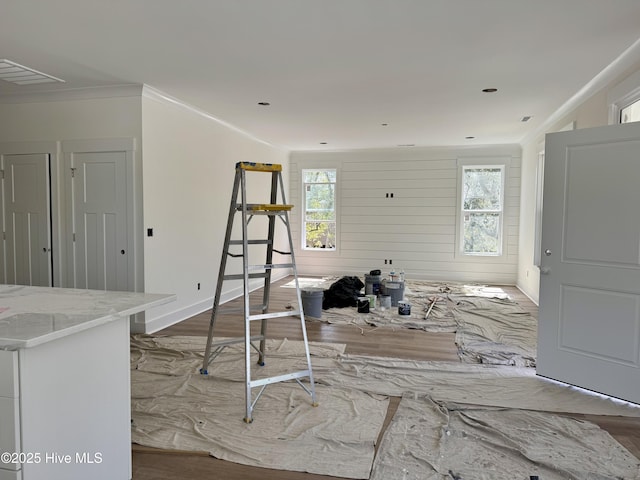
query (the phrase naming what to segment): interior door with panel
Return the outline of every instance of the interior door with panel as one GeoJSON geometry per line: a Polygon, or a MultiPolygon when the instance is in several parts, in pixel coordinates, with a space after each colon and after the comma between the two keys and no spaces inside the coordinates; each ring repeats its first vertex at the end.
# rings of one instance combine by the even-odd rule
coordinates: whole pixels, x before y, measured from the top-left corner
{"type": "Polygon", "coordinates": [[[127,151],[74,151],[65,153],[65,164],[68,176],[67,193],[71,207],[71,219],[70,223],[72,240],[68,256],[69,268],[68,277],[72,287],[120,291],[132,291],[134,287],[130,272],[130,234],[128,226],[127,151]]]}
{"type": "Polygon", "coordinates": [[[544,201],[542,225],[539,322],[537,371],[540,375],[640,404],[640,187],[640,123],[621,125],[571,131],[547,135],[544,174],[544,201]]]}
{"type": "Polygon", "coordinates": [[[2,283],[37,286],[52,286],[51,227],[50,182],[50,154],[3,154],[2,158],[3,184],[3,205],[5,248],[3,275],[2,283]]]}

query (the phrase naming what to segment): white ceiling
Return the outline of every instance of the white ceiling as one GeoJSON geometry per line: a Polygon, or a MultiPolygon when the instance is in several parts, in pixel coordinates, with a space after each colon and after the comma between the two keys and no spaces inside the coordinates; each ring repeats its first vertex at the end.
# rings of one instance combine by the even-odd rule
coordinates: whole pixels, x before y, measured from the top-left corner
{"type": "Polygon", "coordinates": [[[392,147],[401,144],[432,146],[517,143],[545,123],[546,119],[640,38],[640,0],[55,0],[0,0],[0,59],[5,58],[63,79],[66,83],[18,86],[0,80],[0,102],[10,96],[36,92],[143,83],[274,145],[294,150],[392,147]],[[499,88],[496,94],[481,93],[487,87],[499,88]],[[533,116],[527,124],[520,121],[522,116],[533,116]],[[271,102],[270,106],[258,106],[261,101],[271,102]]]}

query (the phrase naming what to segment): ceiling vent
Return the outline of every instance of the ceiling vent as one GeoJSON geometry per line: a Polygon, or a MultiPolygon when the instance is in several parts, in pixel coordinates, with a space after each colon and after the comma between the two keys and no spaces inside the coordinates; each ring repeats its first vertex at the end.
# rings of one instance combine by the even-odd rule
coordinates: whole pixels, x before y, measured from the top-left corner
{"type": "Polygon", "coordinates": [[[46,83],[57,82],[64,82],[64,80],[54,77],[5,59],[0,59],[0,79],[19,85],[26,85],[46,83]]]}

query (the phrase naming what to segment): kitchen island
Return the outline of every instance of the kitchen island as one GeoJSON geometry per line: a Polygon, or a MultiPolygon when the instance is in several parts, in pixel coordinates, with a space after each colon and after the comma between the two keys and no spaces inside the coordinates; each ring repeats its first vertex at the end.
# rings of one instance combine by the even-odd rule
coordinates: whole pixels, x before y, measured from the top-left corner
{"type": "Polygon", "coordinates": [[[84,480],[89,479],[122,480],[131,479],[129,322],[130,316],[176,299],[175,295],[153,294],[7,285],[0,285],[0,480],[84,480]]]}

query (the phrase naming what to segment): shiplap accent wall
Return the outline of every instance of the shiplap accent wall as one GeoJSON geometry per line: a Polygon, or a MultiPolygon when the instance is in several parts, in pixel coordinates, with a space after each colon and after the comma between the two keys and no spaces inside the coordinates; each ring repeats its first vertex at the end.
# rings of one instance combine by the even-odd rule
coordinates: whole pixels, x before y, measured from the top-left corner
{"type": "Polygon", "coordinates": [[[290,159],[290,203],[295,204],[291,218],[298,272],[302,275],[363,275],[373,269],[380,269],[384,272],[404,270],[407,278],[435,280],[470,281],[515,285],[517,276],[520,192],[521,150],[518,145],[475,148],[412,148],[334,152],[292,152],[290,159]],[[505,193],[504,244],[503,256],[498,257],[465,256],[457,252],[456,226],[458,221],[459,165],[466,159],[486,159],[486,165],[502,161],[507,163],[505,193]],[[337,168],[337,215],[339,238],[336,252],[302,250],[302,195],[301,170],[315,168],[337,168]],[[386,193],[393,194],[393,198],[386,198],[386,193]],[[392,264],[385,264],[385,260],[393,260],[392,264]]]}

